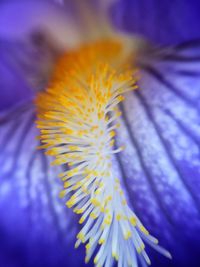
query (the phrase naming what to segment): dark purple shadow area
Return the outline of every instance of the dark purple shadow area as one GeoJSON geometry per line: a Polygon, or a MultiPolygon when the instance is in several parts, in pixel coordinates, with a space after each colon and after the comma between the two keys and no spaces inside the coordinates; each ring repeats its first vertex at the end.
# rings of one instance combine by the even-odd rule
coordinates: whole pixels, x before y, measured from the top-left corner
{"type": "Polygon", "coordinates": [[[182,0],[169,1],[165,0],[164,1],[154,0],[143,0],[139,1],[125,0],[121,0],[113,7],[112,12],[113,16],[115,25],[119,28],[128,32],[132,32],[140,35],[144,37],[153,42],[160,44],[166,44],[170,45],[175,44],[191,39],[195,39],[200,37],[200,33],[199,29],[200,21],[199,13],[200,7],[200,2],[197,0],[190,0],[192,1],[182,0]]]}

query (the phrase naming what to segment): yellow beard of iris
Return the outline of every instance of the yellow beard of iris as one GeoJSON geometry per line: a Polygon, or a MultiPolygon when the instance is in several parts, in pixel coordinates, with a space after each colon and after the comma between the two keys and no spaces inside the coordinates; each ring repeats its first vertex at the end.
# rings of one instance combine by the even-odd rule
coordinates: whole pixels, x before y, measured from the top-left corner
{"type": "Polygon", "coordinates": [[[43,144],[41,147],[47,149],[47,154],[55,157],[53,164],[68,166],[68,170],[59,175],[64,182],[64,189],[60,195],[68,197],[66,205],[76,213],[81,215],[79,223],[84,225],[82,229],[78,234],[75,247],[79,246],[81,242],[86,244],[86,263],[90,260],[91,256],[96,253],[94,260],[95,266],[112,266],[114,260],[118,261],[118,266],[137,266],[137,253],[140,260],[150,265],[150,261],[145,251],[143,240],[170,258],[169,253],[157,245],[158,241],[149,234],[132,210],[128,206],[118,178],[114,176],[112,169],[112,155],[122,150],[124,148],[113,149],[115,130],[119,126],[116,121],[120,114],[116,106],[125,98],[121,94],[137,88],[134,76],[134,69],[130,67],[124,47],[122,43],[110,40],[82,46],[78,51],[67,53],[59,60],[55,68],[52,79],[46,91],[39,94],[36,103],[38,110],[38,118],[37,125],[41,132],[40,139],[43,144]]]}

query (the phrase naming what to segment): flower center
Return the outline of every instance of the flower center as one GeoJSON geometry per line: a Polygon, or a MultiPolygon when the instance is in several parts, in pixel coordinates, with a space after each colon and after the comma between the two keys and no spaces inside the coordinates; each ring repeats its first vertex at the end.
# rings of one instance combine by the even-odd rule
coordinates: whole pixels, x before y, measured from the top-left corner
{"type": "Polygon", "coordinates": [[[170,256],[166,251],[156,245],[158,241],[149,234],[132,210],[128,206],[119,181],[112,169],[112,155],[121,151],[123,147],[114,149],[115,135],[115,130],[118,126],[117,119],[120,115],[117,105],[124,99],[123,93],[137,88],[134,72],[127,59],[127,52],[123,43],[109,40],[83,46],[77,51],[66,53],[58,62],[55,68],[52,79],[46,91],[39,94],[36,102],[38,109],[38,118],[37,125],[41,132],[42,148],[47,149],[47,154],[56,157],[52,164],[64,164],[69,168],[59,175],[64,182],[64,189],[60,195],[67,198],[66,205],[76,213],[81,215],[79,222],[83,227],[77,236],[76,248],[82,243],[86,243],[86,263],[90,260],[93,253],[97,251],[94,262],[97,266],[112,266],[114,259],[118,262],[119,266],[137,266],[136,250],[139,254],[139,258],[150,265],[150,261],[144,249],[143,239],[165,255],[170,256]]]}

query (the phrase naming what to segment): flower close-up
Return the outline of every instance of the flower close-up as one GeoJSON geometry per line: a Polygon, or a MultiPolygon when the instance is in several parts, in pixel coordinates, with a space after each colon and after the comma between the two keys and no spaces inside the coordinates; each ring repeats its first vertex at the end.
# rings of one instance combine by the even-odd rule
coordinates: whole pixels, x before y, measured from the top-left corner
{"type": "Polygon", "coordinates": [[[199,14],[200,6],[198,1],[178,1],[112,0],[1,0],[0,5],[0,180],[0,210],[1,214],[0,229],[1,238],[0,247],[0,267],[143,267],[151,265],[155,267],[199,267],[200,239],[200,115],[199,110],[200,88],[200,49],[199,14]]]}

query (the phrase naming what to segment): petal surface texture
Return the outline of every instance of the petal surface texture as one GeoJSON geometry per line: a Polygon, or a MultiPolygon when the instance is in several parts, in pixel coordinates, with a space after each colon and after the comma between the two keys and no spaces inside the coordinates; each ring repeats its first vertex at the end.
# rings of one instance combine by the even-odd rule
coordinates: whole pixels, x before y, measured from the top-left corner
{"type": "Polygon", "coordinates": [[[5,110],[5,109],[13,106],[18,104],[31,98],[32,94],[32,93],[31,89],[26,80],[19,66],[20,64],[16,65],[18,61],[19,60],[15,60],[15,57],[20,54],[18,49],[20,45],[12,44],[12,46],[9,42],[0,40],[0,78],[1,76],[0,83],[0,110],[5,110]]]}
{"type": "Polygon", "coordinates": [[[121,121],[122,129],[118,132],[119,144],[126,142],[127,148],[118,155],[117,159],[126,183],[131,202],[136,212],[146,226],[150,226],[150,232],[155,234],[162,244],[168,244],[168,248],[172,255],[173,259],[170,263],[155,257],[155,266],[199,266],[199,237],[198,233],[200,228],[199,203],[199,197],[200,181],[199,177],[200,167],[199,151],[200,123],[199,107],[200,87],[199,71],[200,67],[200,44],[198,40],[178,46],[168,53],[156,57],[152,60],[141,63],[141,78],[138,83],[140,89],[129,94],[121,107],[123,115],[121,121]]]}
{"type": "Polygon", "coordinates": [[[36,138],[38,132],[34,124],[35,116],[35,112],[32,104],[18,108],[0,116],[0,178],[0,209],[1,215],[0,230],[1,234],[0,255],[0,266],[27,267],[37,266],[42,267],[47,266],[51,267],[62,266],[70,266],[80,267],[84,265],[84,255],[82,250],[74,250],[75,235],[77,231],[78,223],[71,212],[65,208],[64,204],[58,197],[61,185],[56,177],[61,170],[57,167],[50,167],[50,161],[49,157],[45,156],[42,151],[37,149],[39,142],[36,138]]]}
{"type": "Polygon", "coordinates": [[[148,0],[135,1],[129,0],[120,0],[115,4],[113,5],[112,12],[115,24],[119,28],[125,31],[132,32],[135,34],[138,34],[156,43],[167,44],[177,44],[181,42],[186,41],[200,37],[199,28],[200,19],[198,13],[200,7],[200,3],[198,0],[188,1],[173,1],[173,2],[165,0],[164,1],[152,0],[148,1],[148,0]]]}

